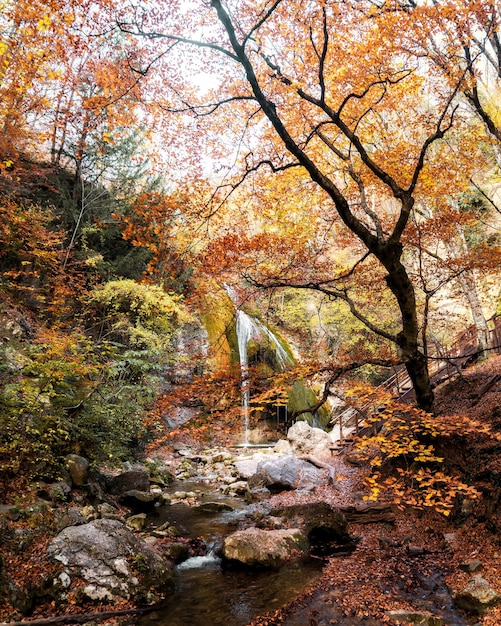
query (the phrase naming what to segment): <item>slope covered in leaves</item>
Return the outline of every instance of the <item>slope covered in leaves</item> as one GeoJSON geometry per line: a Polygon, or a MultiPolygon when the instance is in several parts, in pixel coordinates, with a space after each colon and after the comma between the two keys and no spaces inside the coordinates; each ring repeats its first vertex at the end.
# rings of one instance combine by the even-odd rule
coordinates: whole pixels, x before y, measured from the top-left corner
{"type": "MultiPolygon", "coordinates": [[[[452,603],[453,593],[465,587],[471,575],[459,566],[478,560],[482,563],[481,575],[497,590],[501,590],[501,574],[499,566],[501,520],[499,506],[501,491],[499,476],[501,461],[501,444],[488,435],[471,433],[466,437],[442,440],[442,450],[447,468],[478,489],[480,498],[458,505],[450,519],[430,510],[397,512],[396,523],[352,524],[349,528],[360,540],[353,554],[331,557],[319,584],[292,603],[272,613],[252,620],[253,626],[291,626],[340,624],[346,626],[396,624],[388,616],[387,611],[402,610],[427,613],[442,618],[445,625],[481,624],[485,626],[498,626],[501,622],[501,608],[496,608],[481,616],[469,616],[457,612],[452,603]]],[[[441,413],[461,415],[480,421],[497,433],[501,432],[501,379],[479,397],[479,392],[495,376],[501,374],[501,357],[496,357],[464,372],[463,376],[437,390],[438,409],[441,413]]],[[[345,464],[340,456],[335,462],[340,483],[314,495],[302,496],[302,501],[319,498],[333,504],[352,504],[357,501],[365,471],[345,464]]],[[[278,506],[290,504],[298,497],[288,494],[275,496],[278,506]]]]}

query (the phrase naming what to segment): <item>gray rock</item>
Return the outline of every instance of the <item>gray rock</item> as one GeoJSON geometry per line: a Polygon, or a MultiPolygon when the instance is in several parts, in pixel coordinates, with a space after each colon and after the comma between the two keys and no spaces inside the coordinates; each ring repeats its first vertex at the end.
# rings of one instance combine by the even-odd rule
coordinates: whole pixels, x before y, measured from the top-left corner
{"type": "Polygon", "coordinates": [[[39,492],[39,496],[47,499],[53,502],[65,502],[68,500],[71,493],[71,487],[67,482],[63,481],[57,481],[59,482],[52,483],[41,488],[39,492]]]}
{"type": "Polygon", "coordinates": [[[256,473],[249,480],[249,487],[252,489],[258,487],[265,487],[274,492],[293,489],[310,489],[325,482],[323,472],[311,464],[306,461],[301,460],[294,456],[283,456],[277,455],[259,462],[256,473]]]}
{"type": "Polygon", "coordinates": [[[311,427],[306,421],[299,421],[289,428],[287,435],[287,439],[293,451],[300,454],[310,454],[320,456],[330,456],[330,448],[332,441],[328,433],[319,428],[311,427]]]}
{"type": "Polygon", "coordinates": [[[12,582],[10,580],[7,587],[7,597],[10,605],[15,609],[25,615],[30,614],[33,608],[34,602],[34,593],[31,591],[24,591],[12,582]]]}
{"type": "Polygon", "coordinates": [[[87,523],[88,520],[83,516],[81,510],[77,507],[69,507],[65,509],[59,509],[55,508],[53,512],[55,526],[59,532],[70,526],[75,526],[87,523]]]}
{"type": "Polygon", "coordinates": [[[293,448],[291,444],[288,440],[282,439],[278,441],[274,447],[274,452],[280,454],[286,455],[290,455],[294,452],[293,448]]]}
{"type": "Polygon", "coordinates": [[[88,460],[81,456],[75,454],[71,454],[66,457],[66,467],[69,473],[73,486],[79,487],[87,483],[88,478],[89,464],[88,460]]]}
{"type": "Polygon", "coordinates": [[[465,588],[457,593],[455,597],[455,602],[458,607],[466,611],[480,615],[484,614],[488,609],[501,604],[501,594],[494,590],[487,581],[481,575],[477,574],[471,578],[465,588]]]}
{"type": "Polygon", "coordinates": [[[119,496],[119,503],[137,512],[145,512],[153,510],[155,506],[159,503],[162,498],[162,491],[157,492],[136,490],[130,490],[119,496]]]}
{"type": "Polygon", "coordinates": [[[397,623],[410,624],[418,626],[444,626],[444,623],[442,619],[434,617],[428,613],[417,612],[402,610],[386,611],[387,616],[397,623]]]}
{"type": "Polygon", "coordinates": [[[305,554],[308,549],[308,542],[306,536],[298,529],[263,530],[255,528],[250,528],[245,530],[235,532],[224,540],[222,548],[223,557],[227,560],[234,561],[250,566],[278,567],[294,556],[305,554]]]}
{"type": "Polygon", "coordinates": [[[321,540],[345,542],[350,540],[347,521],[344,515],[337,509],[332,507],[325,502],[314,502],[306,504],[300,504],[271,510],[269,515],[287,519],[293,525],[302,529],[311,541],[321,540]]]}
{"type": "Polygon", "coordinates": [[[134,515],[127,518],[126,523],[127,527],[131,528],[134,530],[144,530],[146,523],[146,513],[139,513],[141,514],[134,515]]]}
{"type": "Polygon", "coordinates": [[[258,465],[261,459],[255,458],[250,458],[246,459],[241,459],[237,460],[234,464],[236,469],[238,473],[241,478],[246,479],[250,478],[252,475],[256,473],[258,465]]]}
{"type": "Polygon", "coordinates": [[[154,601],[172,584],[172,570],[155,550],[125,527],[123,523],[115,520],[99,519],[80,526],[66,528],[52,540],[47,549],[47,557],[52,563],[61,564],[61,572],[70,577],[76,585],[76,590],[84,596],[99,601],[111,601],[116,598],[129,597],[136,601],[154,601]]]}
{"type": "Polygon", "coordinates": [[[115,495],[122,495],[127,492],[135,490],[140,491],[149,491],[150,487],[149,475],[145,470],[139,469],[134,470],[130,470],[108,479],[107,484],[107,489],[110,494],[115,495]]]}
{"type": "Polygon", "coordinates": [[[459,569],[460,569],[466,572],[471,573],[477,572],[483,569],[483,565],[481,561],[475,559],[471,561],[459,564],[459,569]]]}
{"type": "Polygon", "coordinates": [[[116,519],[123,520],[119,510],[113,506],[105,502],[97,505],[97,510],[100,517],[108,519],[116,519]]]}
{"type": "Polygon", "coordinates": [[[268,489],[264,487],[257,487],[248,490],[245,495],[245,501],[248,503],[255,503],[264,501],[269,499],[272,495],[268,489]]]}
{"type": "Polygon", "coordinates": [[[247,481],[235,481],[224,488],[223,493],[228,494],[245,495],[248,489],[248,485],[247,481]]]}

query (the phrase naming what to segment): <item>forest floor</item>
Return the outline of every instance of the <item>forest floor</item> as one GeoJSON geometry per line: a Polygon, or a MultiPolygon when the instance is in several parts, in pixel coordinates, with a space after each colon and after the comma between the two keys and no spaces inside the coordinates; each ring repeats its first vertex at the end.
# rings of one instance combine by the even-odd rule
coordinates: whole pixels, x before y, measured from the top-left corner
{"type": "MultiPolygon", "coordinates": [[[[407,610],[441,617],[444,626],[468,625],[501,626],[501,606],[482,616],[464,615],[453,608],[453,593],[464,588],[472,575],[461,569],[461,565],[477,561],[481,563],[480,573],[494,589],[501,592],[501,480],[501,444],[489,436],[479,434],[461,442],[454,440],[444,443],[440,453],[445,456],[448,468],[476,486],[483,495],[451,520],[430,510],[397,512],[395,523],[350,524],[351,533],[361,539],[352,554],[331,557],[319,582],[294,602],[252,622],[252,626],[329,626],[335,624],[376,626],[396,623],[388,618],[388,611],[407,610]]],[[[496,381],[480,398],[477,393],[501,371],[501,357],[497,356],[463,372],[462,376],[436,389],[437,411],[442,414],[466,416],[490,425],[492,432],[501,432],[501,380],[496,381]]],[[[326,486],[309,496],[289,492],[273,496],[278,506],[309,498],[325,500],[334,506],[360,502],[360,484],[364,472],[345,463],[342,456],[330,461],[335,464],[339,482],[333,487],[326,486]]]]}

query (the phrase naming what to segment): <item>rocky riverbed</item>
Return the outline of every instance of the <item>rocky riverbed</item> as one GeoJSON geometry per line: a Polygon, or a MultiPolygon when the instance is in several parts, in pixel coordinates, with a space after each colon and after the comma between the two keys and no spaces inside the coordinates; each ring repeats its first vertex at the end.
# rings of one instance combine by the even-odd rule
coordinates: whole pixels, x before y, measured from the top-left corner
{"type": "Polygon", "coordinates": [[[303,588],[293,588],[293,594],[249,610],[240,618],[225,617],[225,625],[260,624],[369,624],[402,623],[456,626],[478,623],[501,598],[489,583],[484,562],[465,548],[464,529],[451,529],[443,519],[430,526],[415,516],[398,515],[388,506],[366,505],[359,483],[360,469],[331,454],[328,435],[301,423],[290,431],[288,440],[269,450],[213,448],[201,452],[180,447],[119,471],[90,470],[84,457],[69,455],[65,480],[49,485],[39,485],[36,499],[25,506],[1,506],[0,527],[7,554],[1,581],[7,592],[2,614],[7,622],[37,617],[50,612],[69,615],[89,608],[116,609],[157,604],[156,624],[182,624],[184,617],[170,618],[167,599],[176,597],[180,569],[190,569],[197,558],[218,568],[252,569],[254,578],[289,567],[300,572],[302,558],[317,558],[324,570],[310,578],[305,574],[303,588]],[[207,532],[182,528],[182,520],[163,521],[180,506],[201,516],[214,515],[207,532]],[[29,554],[37,574],[18,579],[12,565],[26,566],[22,557],[29,554]]]}

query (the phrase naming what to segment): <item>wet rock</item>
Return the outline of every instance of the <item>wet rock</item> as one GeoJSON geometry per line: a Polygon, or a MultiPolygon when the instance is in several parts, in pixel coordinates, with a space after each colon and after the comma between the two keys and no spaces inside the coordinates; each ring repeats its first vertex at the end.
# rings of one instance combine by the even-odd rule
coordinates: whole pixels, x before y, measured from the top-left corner
{"type": "Polygon", "coordinates": [[[135,530],[139,531],[144,529],[146,524],[146,513],[139,513],[141,514],[134,515],[127,518],[126,523],[127,527],[131,528],[135,530]]]}
{"type": "Polygon", "coordinates": [[[484,614],[488,609],[501,604],[501,594],[494,590],[487,581],[482,576],[477,574],[471,578],[465,588],[457,593],[455,597],[455,602],[457,606],[467,612],[474,613],[480,615],[484,614]]]}
{"type": "Polygon", "coordinates": [[[466,572],[471,573],[477,572],[483,569],[483,565],[481,561],[477,560],[473,560],[469,562],[461,563],[458,568],[466,572]]]}
{"type": "Polygon", "coordinates": [[[305,532],[311,542],[333,540],[341,542],[350,541],[350,536],[348,530],[348,524],[345,516],[337,509],[324,502],[313,502],[306,504],[300,504],[271,510],[270,515],[276,517],[282,517],[305,532]]]}
{"type": "Polygon", "coordinates": [[[428,613],[416,612],[402,610],[386,611],[386,613],[389,618],[398,623],[401,623],[409,625],[424,626],[445,626],[442,619],[435,617],[428,613]]]}
{"type": "Polygon", "coordinates": [[[159,598],[172,583],[172,570],[154,549],[126,528],[124,524],[116,520],[99,519],[80,526],[66,528],[52,540],[47,549],[47,558],[53,563],[60,564],[62,572],[72,580],[76,593],[93,600],[110,602],[117,598],[130,598],[136,601],[152,601],[159,598]]]}
{"type": "Polygon", "coordinates": [[[277,455],[263,460],[258,463],[256,474],[250,477],[249,482],[249,488],[265,487],[274,492],[279,492],[284,490],[299,489],[310,489],[325,482],[323,472],[311,464],[306,461],[301,460],[294,456],[283,456],[277,455]]]}
{"type": "Polygon", "coordinates": [[[203,511],[213,513],[224,511],[233,511],[234,509],[233,507],[225,503],[221,502],[206,502],[194,507],[203,511]]]}
{"type": "Polygon", "coordinates": [[[162,492],[157,490],[151,491],[130,490],[122,494],[119,498],[119,503],[135,511],[140,512],[147,512],[153,510],[158,503],[162,500],[162,492]]]}
{"type": "Polygon", "coordinates": [[[182,543],[174,543],[169,546],[168,551],[168,556],[176,563],[181,563],[189,558],[189,549],[187,545],[182,543]]]}
{"type": "Polygon", "coordinates": [[[149,474],[144,470],[139,469],[135,470],[130,470],[109,478],[107,482],[107,489],[110,494],[119,496],[131,491],[149,491],[150,487],[149,474]]]}
{"type": "Polygon", "coordinates": [[[79,487],[87,483],[88,478],[89,464],[88,460],[81,456],[75,454],[71,454],[66,457],[66,462],[65,464],[70,476],[73,486],[79,487]]]}
{"type": "Polygon", "coordinates": [[[305,535],[298,529],[265,530],[254,528],[235,532],[224,540],[222,548],[223,557],[227,560],[250,566],[276,567],[284,563],[294,556],[298,556],[306,553],[308,549],[308,541],[305,535]]]}

